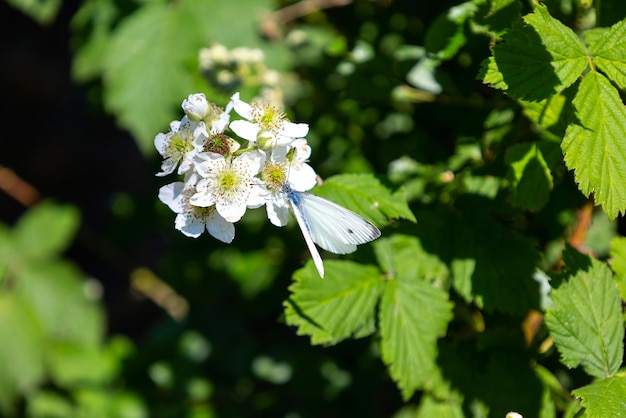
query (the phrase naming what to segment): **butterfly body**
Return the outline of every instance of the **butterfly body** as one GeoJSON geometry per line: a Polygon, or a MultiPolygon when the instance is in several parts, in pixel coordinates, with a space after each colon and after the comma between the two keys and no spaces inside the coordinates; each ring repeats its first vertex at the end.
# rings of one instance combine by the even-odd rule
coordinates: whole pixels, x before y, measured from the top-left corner
{"type": "Polygon", "coordinates": [[[315,245],[335,254],[347,254],[356,251],[357,245],[366,243],[376,239],[382,234],[379,229],[361,216],[343,207],[321,197],[311,194],[294,190],[287,184],[283,184],[283,190],[298,224],[301,230],[320,276],[324,277],[324,269],[321,257],[315,245]]]}

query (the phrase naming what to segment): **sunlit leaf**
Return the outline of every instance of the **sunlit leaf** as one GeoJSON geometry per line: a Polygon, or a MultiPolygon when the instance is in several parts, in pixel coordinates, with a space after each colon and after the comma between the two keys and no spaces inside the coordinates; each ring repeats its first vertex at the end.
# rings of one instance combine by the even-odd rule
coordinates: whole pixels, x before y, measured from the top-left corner
{"type": "Polygon", "coordinates": [[[591,45],[590,50],[593,57],[593,61],[598,67],[602,71],[614,82],[622,89],[626,89],[626,18],[611,27],[610,30],[606,31],[601,38],[591,45]]]}
{"type": "Polygon", "coordinates": [[[601,205],[611,220],[626,210],[626,147],[623,140],[626,136],[626,111],[617,91],[605,77],[595,71],[584,76],[573,103],[576,109],[577,123],[572,123],[567,130],[561,146],[564,153],[567,167],[574,172],[576,181],[581,191],[587,196],[593,193],[595,202],[601,205]]]}
{"type": "Polygon", "coordinates": [[[284,303],[287,324],[298,327],[298,335],[310,335],[312,344],[334,344],[358,333],[364,328],[372,330],[375,308],[383,288],[383,282],[377,269],[371,266],[362,266],[352,261],[325,261],[326,271],[325,278],[321,280],[311,262],[294,274],[294,282],[290,287],[291,297],[284,303]]]}
{"type": "MultiPolygon", "coordinates": [[[[438,338],[442,336],[452,316],[452,305],[448,300],[448,294],[419,275],[419,259],[416,255],[411,241],[417,242],[415,238],[401,238],[395,245],[397,252],[391,257],[386,257],[390,262],[391,276],[385,287],[380,308],[381,349],[384,362],[388,365],[391,376],[397,383],[405,399],[409,398],[414,392],[429,381],[436,366],[437,348],[436,343],[438,338]]],[[[385,246],[384,242],[376,245],[385,246]]]]}
{"type": "Polygon", "coordinates": [[[503,89],[512,97],[534,101],[546,99],[553,94],[561,91],[574,83],[588,65],[588,53],[584,45],[573,31],[551,16],[545,6],[539,4],[533,12],[523,17],[524,24],[515,24],[503,37],[502,42],[493,47],[493,55],[483,65],[480,77],[494,88],[503,89]]]}
{"type": "Polygon", "coordinates": [[[563,363],[569,367],[582,366],[587,373],[599,377],[608,377],[615,374],[622,362],[624,329],[622,322],[621,305],[618,290],[609,268],[602,262],[592,259],[590,268],[580,270],[557,289],[553,290],[552,297],[555,307],[546,313],[546,322],[557,347],[561,354],[563,363]]]}
{"type": "Polygon", "coordinates": [[[573,395],[581,399],[581,403],[585,410],[585,416],[591,418],[619,417],[626,415],[626,380],[626,376],[620,375],[600,380],[588,385],[574,390],[573,395]]]}

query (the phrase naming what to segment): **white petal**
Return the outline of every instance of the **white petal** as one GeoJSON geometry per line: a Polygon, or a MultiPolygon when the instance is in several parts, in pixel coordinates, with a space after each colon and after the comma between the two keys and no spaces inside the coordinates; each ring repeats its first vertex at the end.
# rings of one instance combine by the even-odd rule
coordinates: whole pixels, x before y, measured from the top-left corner
{"type": "Polygon", "coordinates": [[[156,149],[159,153],[160,155],[164,155],[166,150],[167,145],[169,141],[169,137],[166,134],[160,133],[155,136],[154,140],[154,144],[156,149]]]}
{"type": "Polygon", "coordinates": [[[156,176],[161,177],[162,177],[171,173],[175,170],[178,163],[178,160],[173,158],[168,158],[162,162],[161,168],[161,172],[157,173],[156,176]]]}
{"type": "Polygon", "coordinates": [[[158,198],[171,209],[174,213],[181,213],[183,209],[181,194],[184,188],[185,184],[181,182],[175,182],[161,187],[159,190],[158,198]]]}
{"type": "Polygon", "coordinates": [[[209,207],[215,204],[215,200],[213,195],[210,193],[199,192],[190,197],[189,203],[192,205],[202,207],[209,207]]]}
{"type": "Polygon", "coordinates": [[[217,211],[226,221],[234,223],[240,220],[244,214],[246,210],[245,202],[243,204],[232,202],[227,202],[222,200],[218,200],[215,204],[217,211]]]}
{"type": "Polygon", "coordinates": [[[289,205],[285,199],[285,201],[279,200],[273,200],[272,202],[268,202],[266,206],[268,218],[273,225],[280,227],[282,227],[287,224],[289,217],[289,205]]]}
{"type": "Polygon", "coordinates": [[[215,211],[213,211],[209,216],[206,223],[206,228],[210,235],[221,241],[225,243],[231,243],[234,238],[235,234],[235,228],[232,223],[228,222],[215,211]]]}
{"type": "Polygon", "coordinates": [[[183,214],[179,214],[176,218],[175,223],[175,228],[180,231],[185,235],[189,237],[197,238],[203,233],[205,229],[205,225],[203,221],[197,218],[191,216],[187,216],[183,214]]]}
{"type": "Polygon", "coordinates": [[[283,128],[281,134],[288,137],[295,138],[303,138],[308,134],[309,130],[309,125],[305,123],[297,123],[287,122],[283,128]]]}
{"type": "Polygon", "coordinates": [[[314,187],[317,183],[317,175],[313,168],[309,164],[304,163],[297,167],[292,167],[289,174],[289,182],[293,189],[301,192],[309,190],[314,187]]]}
{"type": "Polygon", "coordinates": [[[260,128],[258,124],[254,124],[248,121],[240,120],[234,120],[229,126],[232,131],[240,137],[249,141],[255,142],[257,138],[260,128]]]}
{"type": "Polygon", "coordinates": [[[212,172],[221,170],[225,167],[226,163],[224,156],[216,153],[210,152],[204,152],[196,155],[196,160],[201,162],[195,164],[196,171],[203,177],[208,177],[212,172]]]}
{"type": "Polygon", "coordinates": [[[248,103],[244,102],[239,99],[239,94],[235,93],[232,97],[233,103],[233,107],[237,114],[246,119],[251,120],[252,118],[252,108],[248,103]]]}

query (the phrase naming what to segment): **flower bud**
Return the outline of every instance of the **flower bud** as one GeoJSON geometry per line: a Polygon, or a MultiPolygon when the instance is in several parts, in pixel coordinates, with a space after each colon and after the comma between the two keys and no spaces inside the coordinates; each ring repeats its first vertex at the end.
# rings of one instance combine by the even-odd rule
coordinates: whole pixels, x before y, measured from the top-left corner
{"type": "Polygon", "coordinates": [[[275,148],[277,144],[277,140],[273,134],[269,131],[265,130],[260,130],[257,135],[256,142],[258,148],[264,151],[269,151],[275,148]]]}
{"type": "Polygon", "coordinates": [[[207,113],[209,106],[209,104],[204,94],[200,93],[195,94],[191,94],[187,99],[183,101],[182,106],[183,109],[188,118],[193,121],[199,121],[203,119],[207,113]]]}

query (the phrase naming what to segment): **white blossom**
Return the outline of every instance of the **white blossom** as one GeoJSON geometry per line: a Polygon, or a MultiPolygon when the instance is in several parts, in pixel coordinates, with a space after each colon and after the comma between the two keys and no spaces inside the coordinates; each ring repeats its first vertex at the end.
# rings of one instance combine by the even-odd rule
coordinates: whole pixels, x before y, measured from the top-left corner
{"type": "Polygon", "coordinates": [[[215,207],[199,207],[190,204],[190,198],[195,192],[195,188],[191,187],[185,183],[181,182],[175,182],[159,188],[159,199],[168,206],[171,210],[177,214],[175,221],[175,228],[187,236],[195,238],[199,237],[206,229],[210,235],[226,243],[230,243],[234,239],[235,231],[234,225],[220,216],[215,207]]]}
{"type": "Polygon", "coordinates": [[[262,102],[255,101],[251,105],[239,99],[239,94],[235,93],[231,99],[235,112],[247,120],[236,120],[230,123],[230,129],[234,131],[240,137],[258,145],[262,150],[270,150],[279,145],[289,145],[294,139],[305,137],[308,133],[309,129],[308,124],[300,123],[296,124],[289,121],[281,111],[275,107],[262,102]]]}
{"type": "Polygon", "coordinates": [[[211,152],[199,154],[197,158],[196,169],[201,177],[196,186],[196,192],[190,199],[191,204],[203,207],[215,206],[219,214],[229,222],[236,222],[241,219],[251,198],[257,198],[250,195],[253,187],[253,178],[259,172],[264,160],[264,154],[257,150],[253,150],[234,158],[211,152]]]}
{"type": "Polygon", "coordinates": [[[194,145],[195,141],[208,137],[204,123],[190,121],[186,116],[180,121],[174,121],[170,123],[170,130],[167,134],[159,133],[154,140],[155,148],[164,157],[161,167],[161,171],[155,175],[162,177],[175,171],[179,165],[178,174],[183,174],[189,171],[193,166],[193,158],[196,153],[194,145]]]}

